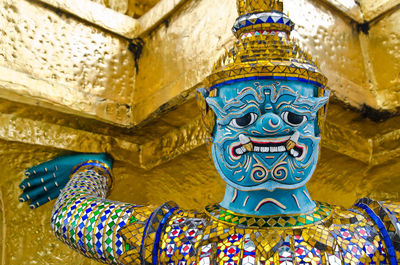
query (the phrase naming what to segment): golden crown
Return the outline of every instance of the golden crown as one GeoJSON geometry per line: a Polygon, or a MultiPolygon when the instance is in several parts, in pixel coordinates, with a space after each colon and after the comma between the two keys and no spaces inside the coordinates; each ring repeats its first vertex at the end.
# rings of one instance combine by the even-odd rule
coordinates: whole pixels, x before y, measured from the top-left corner
{"type": "Polygon", "coordinates": [[[271,0],[266,0],[262,1],[258,0],[238,0],[237,3],[237,9],[240,17],[241,16],[245,14],[256,13],[271,11],[278,11],[283,12],[283,3],[279,1],[271,0]]]}
{"type": "Polygon", "coordinates": [[[293,80],[311,83],[321,88],[325,87],[328,79],[321,73],[318,67],[309,54],[303,51],[299,46],[294,39],[290,39],[290,34],[293,29],[294,24],[287,15],[283,14],[283,3],[278,0],[237,0],[237,6],[239,15],[232,29],[234,34],[238,39],[233,48],[224,55],[215,65],[212,74],[206,78],[205,85],[211,96],[215,95],[216,89],[220,86],[238,81],[262,79],[293,80]]]}

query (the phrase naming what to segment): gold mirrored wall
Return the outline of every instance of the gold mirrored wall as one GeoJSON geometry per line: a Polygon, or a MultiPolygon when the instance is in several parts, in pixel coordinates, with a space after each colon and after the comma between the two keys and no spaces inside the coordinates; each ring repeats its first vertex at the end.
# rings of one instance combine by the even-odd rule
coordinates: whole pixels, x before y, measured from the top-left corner
{"type": "MultiPolygon", "coordinates": [[[[74,253],[55,238],[50,231],[50,218],[52,203],[33,211],[18,202],[18,184],[23,178],[24,169],[57,156],[74,152],[108,152],[114,156],[116,184],[111,199],[140,204],[158,204],[172,199],[184,208],[200,208],[221,199],[224,185],[214,168],[207,149],[207,135],[202,125],[196,105],[194,91],[211,71],[213,65],[231,44],[233,39],[230,29],[236,17],[236,3],[232,0],[123,0],[0,0],[0,173],[1,264],[98,264],[74,253]]],[[[376,199],[400,200],[400,118],[398,111],[400,104],[400,0],[386,0],[284,0],[284,8],[296,24],[294,35],[319,63],[323,71],[328,77],[332,96],[323,137],[320,162],[309,189],[315,199],[349,207],[358,197],[369,196],[376,199]]]]}

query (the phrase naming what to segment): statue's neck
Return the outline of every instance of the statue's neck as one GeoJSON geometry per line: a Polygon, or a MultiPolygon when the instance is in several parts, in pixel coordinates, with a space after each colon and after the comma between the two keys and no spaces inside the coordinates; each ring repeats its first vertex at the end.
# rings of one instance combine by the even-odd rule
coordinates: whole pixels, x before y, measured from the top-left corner
{"type": "Polygon", "coordinates": [[[220,205],[225,208],[234,212],[242,214],[265,216],[283,214],[298,214],[311,212],[316,206],[315,202],[311,198],[305,186],[296,189],[290,190],[277,189],[272,192],[266,190],[252,191],[240,191],[228,185],[227,185],[224,198],[220,205]]]}

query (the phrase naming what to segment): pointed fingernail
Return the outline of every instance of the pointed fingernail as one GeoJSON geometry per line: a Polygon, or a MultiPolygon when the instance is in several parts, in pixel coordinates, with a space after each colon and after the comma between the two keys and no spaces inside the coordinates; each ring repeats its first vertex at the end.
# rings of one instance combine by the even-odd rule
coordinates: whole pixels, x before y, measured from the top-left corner
{"type": "Polygon", "coordinates": [[[32,204],[28,206],[31,208],[29,209],[35,209],[36,207],[32,204]]]}
{"type": "Polygon", "coordinates": [[[19,202],[24,202],[26,201],[22,198],[19,198],[19,202]]]}

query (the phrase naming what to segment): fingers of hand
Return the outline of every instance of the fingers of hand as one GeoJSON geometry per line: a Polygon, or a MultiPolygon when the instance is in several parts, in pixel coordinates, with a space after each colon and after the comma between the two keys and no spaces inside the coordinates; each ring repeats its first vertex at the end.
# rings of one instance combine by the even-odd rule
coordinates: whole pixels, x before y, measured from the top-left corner
{"type": "Polygon", "coordinates": [[[41,206],[50,201],[56,198],[57,198],[60,193],[60,189],[56,188],[52,190],[50,190],[52,191],[42,196],[37,198],[36,200],[32,200],[30,205],[28,206],[32,209],[34,209],[41,206]]]}
{"type": "Polygon", "coordinates": [[[20,197],[20,202],[24,202],[29,200],[34,201],[41,197],[47,197],[47,195],[51,193],[55,190],[59,190],[63,188],[65,188],[64,187],[68,181],[68,179],[62,179],[58,180],[50,179],[50,180],[46,182],[41,185],[39,185],[25,189],[23,193],[20,197]]]}
{"type": "Polygon", "coordinates": [[[36,177],[40,177],[48,173],[57,173],[58,169],[58,167],[52,160],[47,162],[46,162],[30,168],[25,171],[25,175],[29,178],[36,177]]]}
{"type": "Polygon", "coordinates": [[[35,187],[39,185],[45,185],[49,182],[63,182],[63,178],[64,179],[69,177],[65,175],[67,174],[62,174],[54,172],[47,171],[47,173],[41,175],[37,174],[31,177],[24,179],[21,183],[19,187],[23,190],[35,187]]]}

